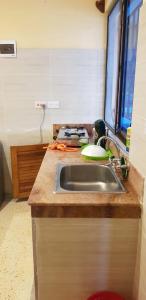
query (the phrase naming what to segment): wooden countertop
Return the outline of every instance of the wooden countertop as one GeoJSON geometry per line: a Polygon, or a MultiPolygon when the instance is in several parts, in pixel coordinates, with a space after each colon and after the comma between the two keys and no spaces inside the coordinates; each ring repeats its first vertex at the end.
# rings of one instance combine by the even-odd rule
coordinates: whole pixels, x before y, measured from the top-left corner
{"type": "MultiPolygon", "coordinates": [[[[136,191],[133,187],[130,182],[134,182],[134,178],[123,183],[127,191],[128,192],[121,194],[110,194],[88,193],[66,193],[60,194],[55,193],[56,166],[59,161],[67,163],[84,163],[85,161],[80,155],[80,151],[76,152],[68,153],[57,151],[47,150],[40,169],[29,198],[28,203],[31,205],[32,217],[60,217],[93,218],[99,217],[116,218],[140,218],[141,214],[141,207],[140,202],[141,198],[141,194],[136,191]]],[[[86,161],[88,163],[95,163],[95,161],[86,161]]]]}

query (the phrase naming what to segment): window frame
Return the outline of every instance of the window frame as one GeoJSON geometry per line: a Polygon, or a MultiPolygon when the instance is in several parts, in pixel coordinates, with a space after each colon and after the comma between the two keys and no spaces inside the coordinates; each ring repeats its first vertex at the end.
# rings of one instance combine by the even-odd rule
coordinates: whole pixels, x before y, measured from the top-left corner
{"type": "MultiPolygon", "coordinates": [[[[125,11],[124,22],[124,37],[127,37],[123,39],[122,52],[123,52],[122,55],[122,75],[120,89],[120,98],[121,104],[119,107],[119,113],[118,126],[119,130],[118,134],[125,140],[126,140],[126,131],[121,128],[120,119],[122,108],[124,98],[123,89],[123,87],[125,92],[126,83],[124,75],[125,75],[125,69],[127,66],[126,67],[125,57],[128,56],[128,42],[129,34],[128,29],[129,23],[128,18],[137,10],[134,10],[132,14],[128,16],[127,16],[125,11]],[[127,45],[127,49],[126,47],[127,45]]],[[[135,66],[134,83],[135,83],[136,65],[136,60],[135,62],[135,66]]],[[[127,12],[128,7],[128,3],[126,3],[126,7],[125,8],[127,12]]],[[[135,48],[136,50],[136,54],[137,52],[137,43],[135,48]]],[[[139,22],[139,11],[138,13],[138,22],[139,22]]],[[[132,104],[132,111],[133,109],[133,102],[132,104]]],[[[134,89],[133,91],[133,97],[134,95],[134,89]]],[[[139,23],[138,23],[138,27],[139,27],[139,23]]],[[[138,32],[137,35],[138,37],[138,32]]],[[[128,2],[127,0],[126,2],[128,2]]],[[[131,120],[132,122],[132,119],[131,120]]]]}
{"type": "MultiPolygon", "coordinates": [[[[117,116],[119,113],[119,101],[116,101],[116,115],[115,124],[114,128],[110,126],[110,125],[105,119],[106,109],[106,105],[107,87],[107,78],[108,60],[108,54],[109,36],[109,29],[108,31],[109,23],[109,19],[111,14],[115,8],[117,4],[120,0],[116,0],[115,4],[114,5],[110,11],[108,15],[107,22],[107,32],[106,55],[106,59],[105,76],[105,89],[104,106],[104,118],[106,126],[115,134],[116,134],[117,120],[117,116]]],[[[120,80],[119,75],[121,72],[121,60],[122,38],[123,33],[122,30],[122,23],[123,15],[122,17],[123,11],[123,2],[125,1],[122,1],[122,5],[121,20],[120,37],[120,48],[119,57],[118,72],[117,93],[117,99],[119,99],[119,88],[120,80]]]]}
{"type": "Polygon", "coordinates": [[[110,131],[114,134],[125,144],[126,140],[126,134],[120,127],[120,115],[121,111],[122,95],[122,89],[124,81],[123,70],[124,72],[124,65],[123,65],[125,54],[125,47],[126,41],[124,38],[126,35],[127,26],[125,26],[127,21],[127,17],[126,15],[128,4],[128,0],[122,0],[121,13],[121,24],[120,39],[119,44],[120,42],[119,57],[119,65],[118,69],[117,86],[118,88],[117,93],[116,108],[115,106],[116,112],[115,124],[114,128],[111,127],[109,123],[105,120],[106,104],[107,88],[107,78],[108,58],[108,54],[109,34],[109,29],[108,31],[109,25],[109,19],[115,7],[120,0],[116,0],[115,4],[113,6],[108,15],[107,24],[107,40],[106,57],[105,78],[105,87],[104,108],[104,118],[106,126],[108,127],[110,131]]]}

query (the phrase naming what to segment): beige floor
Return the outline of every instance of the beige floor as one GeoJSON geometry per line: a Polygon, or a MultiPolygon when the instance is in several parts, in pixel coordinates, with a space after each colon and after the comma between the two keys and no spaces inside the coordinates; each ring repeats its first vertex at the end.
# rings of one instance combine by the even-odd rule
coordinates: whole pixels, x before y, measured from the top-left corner
{"type": "Polygon", "coordinates": [[[10,201],[0,212],[0,300],[30,300],[34,299],[32,295],[33,277],[33,269],[32,246],[31,218],[30,215],[30,208],[27,204],[27,202],[18,202],[10,201]]]}

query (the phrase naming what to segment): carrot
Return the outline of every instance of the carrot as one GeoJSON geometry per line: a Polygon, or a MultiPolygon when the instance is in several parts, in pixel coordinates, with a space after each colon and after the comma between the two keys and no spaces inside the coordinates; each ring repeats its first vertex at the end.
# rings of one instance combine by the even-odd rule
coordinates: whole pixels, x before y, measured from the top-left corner
{"type": "Polygon", "coordinates": [[[51,150],[58,150],[68,152],[75,152],[79,150],[77,148],[67,147],[67,145],[63,143],[54,142],[54,143],[49,144],[48,147],[43,147],[46,148],[47,148],[51,150]]]}
{"type": "Polygon", "coordinates": [[[54,144],[50,144],[48,147],[49,149],[54,150],[55,150],[57,146],[54,142],[54,144]]]}
{"type": "Polygon", "coordinates": [[[64,145],[57,145],[57,149],[60,150],[65,149],[67,147],[64,145]]]}
{"type": "Polygon", "coordinates": [[[75,152],[79,150],[77,148],[73,148],[69,147],[71,148],[65,148],[65,151],[68,152],[75,152]]]}

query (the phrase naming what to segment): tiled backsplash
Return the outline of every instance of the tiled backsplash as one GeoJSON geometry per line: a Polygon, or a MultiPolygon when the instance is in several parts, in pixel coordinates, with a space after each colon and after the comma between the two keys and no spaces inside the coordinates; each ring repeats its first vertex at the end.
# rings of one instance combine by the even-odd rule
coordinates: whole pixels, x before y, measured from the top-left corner
{"type": "Polygon", "coordinates": [[[39,128],[42,118],[42,110],[35,110],[35,101],[60,101],[60,109],[47,109],[43,133],[45,143],[52,137],[52,123],[92,123],[97,119],[103,117],[104,82],[105,68],[105,50],[99,49],[18,49],[17,58],[9,59],[0,59],[0,112],[0,139],[4,146],[8,165],[10,170],[10,164],[9,149],[10,145],[17,145],[39,143],[40,139],[39,132],[39,128]]]}
{"type": "Polygon", "coordinates": [[[18,57],[15,59],[4,59],[0,61],[1,74],[0,77],[1,87],[3,94],[4,118],[7,129],[14,131],[18,129],[18,122],[19,124],[19,130],[24,129],[37,128],[40,121],[40,112],[36,111],[34,107],[34,102],[38,100],[47,101],[60,101],[60,109],[52,110],[47,111],[46,126],[55,122],[93,122],[97,117],[101,117],[103,113],[104,78],[105,52],[101,50],[79,49],[42,49],[38,50],[34,49],[24,49],[18,51],[18,57]]]}

